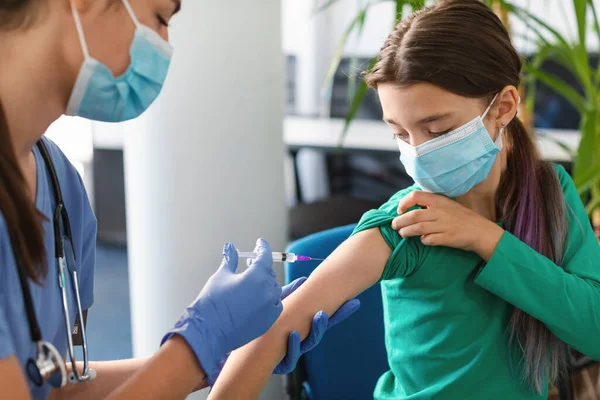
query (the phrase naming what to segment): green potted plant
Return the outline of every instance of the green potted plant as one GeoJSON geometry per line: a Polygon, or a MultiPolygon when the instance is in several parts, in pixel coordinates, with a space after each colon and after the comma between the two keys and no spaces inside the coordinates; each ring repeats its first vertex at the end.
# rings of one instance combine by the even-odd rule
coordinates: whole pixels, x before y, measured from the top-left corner
{"type": "MultiPolygon", "coordinates": [[[[592,0],[572,0],[576,15],[578,36],[576,41],[570,41],[549,25],[528,11],[507,1],[503,2],[508,11],[528,24],[538,40],[539,46],[537,58],[523,67],[527,82],[535,84],[536,79],[544,83],[571,103],[578,111],[581,117],[580,127],[581,139],[579,147],[574,157],[573,178],[591,219],[597,236],[600,242],[600,65],[592,69],[585,45],[588,33],[594,32],[600,41],[600,33],[598,15],[592,0]],[[583,95],[559,77],[541,70],[540,65],[544,59],[551,59],[568,69],[577,79],[583,90],[583,95]],[[593,26],[589,27],[588,20],[590,16],[594,22],[593,26]]],[[[532,107],[531,101],[528,107],[532,107]]]]}

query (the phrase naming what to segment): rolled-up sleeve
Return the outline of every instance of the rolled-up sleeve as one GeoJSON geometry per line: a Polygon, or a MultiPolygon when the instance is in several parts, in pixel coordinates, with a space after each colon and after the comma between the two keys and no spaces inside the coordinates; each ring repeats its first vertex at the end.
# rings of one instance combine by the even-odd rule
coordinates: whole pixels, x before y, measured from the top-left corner
{"type": "Polygon", "coordinates": [[[401,277],[405,277],[413,273],[420,264],[420,260],[422,260],[423,246],[418,238],[402,238],[391,226],[392,221],[396,215],[391,215],[380,210],[371,210],[364,214],[354,231],[353,234],[370,229],[378,228],[381,235],[392,251],[392,253],[385,267],[380,280],[387,280],[401,277]]]}

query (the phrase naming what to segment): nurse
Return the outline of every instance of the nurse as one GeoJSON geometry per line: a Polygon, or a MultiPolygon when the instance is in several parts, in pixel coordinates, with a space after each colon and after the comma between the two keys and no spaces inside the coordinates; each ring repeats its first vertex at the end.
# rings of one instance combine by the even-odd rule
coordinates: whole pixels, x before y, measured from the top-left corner
{"type": "MultiPolygon", "coordinates": [[[[214,384],[229,353],[266,332],[282,312],[282,300],[305,282],[299,280],[283,288],[276,282],[269,245],[263,240],[257,241],[257,257],[245,272],[235,275],[238,260],[233,244],[225,245],[222,264],[173,328],[164,337],[159,351],[152,358],[96,363],[63,363],[72,348],[71,338],[85,342],[84,330],[87,313],[93,302],[95,247],[97,225],[80,177],[56,145],[42,136],[52,122],[65,113],[98,121],[119,122],[135,118],[145,111],[160,93],[168,69],[172,51],[168,43],[168,22],[182,5],[176,0],[0,0],[0,234],[0,397],[9,399],[83,398],[87,399],[184,398],[191,392],[214,384]],[[73,384],[64,386],[68,376],[73,384]]],[[[358,300],[352,300],[329,319],[324,312],[314,315],[311,334],[301,343],[299,333],[289,335],[287,356],[273,372],[283,374],[293,369],[300,355],[314,347],[328,328],[344,319],[359,307],[358,300]]]]}

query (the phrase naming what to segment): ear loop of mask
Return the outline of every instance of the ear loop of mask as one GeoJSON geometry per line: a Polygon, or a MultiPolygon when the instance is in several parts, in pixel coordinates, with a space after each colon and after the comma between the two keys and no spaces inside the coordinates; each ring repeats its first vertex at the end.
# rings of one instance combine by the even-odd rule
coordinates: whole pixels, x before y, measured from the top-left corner
{"type": "MultiPolygon", "coordinates": [[[[498,136],[494,142],[494,143],[498,149],[502,149],[503,144],[502,139],[502,137],[504,129],[502,126],[499,130],[498,136]]],[[[484,119],[494,103],[497,98],[499,94],[500,93],[496,93],[496,94],[484,112],[481,116],[481,118],[482,124],[484,119]]]]}
{"type": "MultiPolygon", "coordinates": [[[[89,59],[90,57],[80,17],[78,12],[72,0],[70,3],[75,23],[83,53],[85,59],[89,59]]],[[[137,30],[139,26],[139,22],[128,0],[123,0],[123,3],[134,24],[137,30]]]]}
{"type": "Polygon", "coordinates": [[[481,120],[483,121],[489,111],[494,103],[497,97],[498,97],[498,93],[497,93],[492,100],[484,112],[481,116],[481,120]]]}
{"type": "Polygon", "coordinates": [[[86,60],[90,58],[88,49],[83,30],[79,14],[73,2],[71,0],[70,4],[72,9],[73,16],[78,34],[83,54],[86,60]]]}
{"type": "Polygon", "coordinates": [[[139,28],[140,23],[139,22],[130,4],[129,0],[123,0],[123,3],[130,16],[133,21],[136,28],[136,29],[139,28]]]}

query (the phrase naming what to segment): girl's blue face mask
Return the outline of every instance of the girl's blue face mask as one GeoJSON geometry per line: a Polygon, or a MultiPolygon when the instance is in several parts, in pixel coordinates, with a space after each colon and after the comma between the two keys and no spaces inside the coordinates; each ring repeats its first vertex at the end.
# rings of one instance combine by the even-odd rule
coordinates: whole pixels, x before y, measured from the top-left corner
{"type": "Polygon", "coordinates": [[[482,122],[496,99],[496,95],[484,113],[462,126],[444,135],[426,142],[418,146],[413,146],[398,138],[396,140],[401,153],[400,159],[407,172],[419,186],[422,190],[451,197],[461,196],[486,179],[502,147],[502,136],[503,130],[501,128],[495,143],[482,122]]]}
{"type": "Polygon", "coordinates": [[[121,122],[136,118],[144,112],[154,101],[160,93],[168,71],[173,51],[171,46],[150,28],[139,23],[130,5],[129,0],[122,0],[136,28],[130,51],[131,63],[124,75],[115,78],[109,68],[90,56],[85,39],[79,15],[71,1],[71,6],[84,56],[84,61],[78,76],[67,107],[66,115],[83,117],[92,120],[106,122],[121,122]]]}

